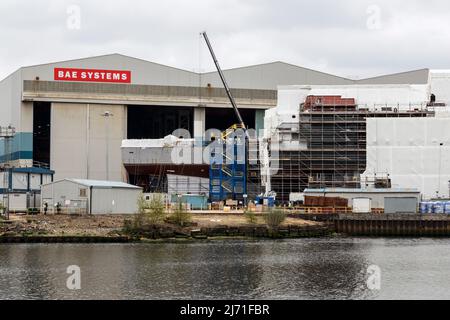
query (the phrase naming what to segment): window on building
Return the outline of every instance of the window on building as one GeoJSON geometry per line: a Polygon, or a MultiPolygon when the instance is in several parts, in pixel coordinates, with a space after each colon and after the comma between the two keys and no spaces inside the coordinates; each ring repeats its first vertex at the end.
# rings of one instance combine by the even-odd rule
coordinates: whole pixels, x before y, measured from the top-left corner
{"type": "Polygon", "coordinates": [[[79,190],[80,192],[80,197],[87,197],[87,189],[84,188],[79,190]]]}

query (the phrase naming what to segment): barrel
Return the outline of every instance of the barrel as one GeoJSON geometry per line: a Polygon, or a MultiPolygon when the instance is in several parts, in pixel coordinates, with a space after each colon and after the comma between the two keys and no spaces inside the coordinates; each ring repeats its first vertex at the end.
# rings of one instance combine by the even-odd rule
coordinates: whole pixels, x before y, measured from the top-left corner
{"type": "Polygon", "coordinates": [[[428,213],[428,202],[420,202],[420,212],[421,214],[425,214],[428,213]]]}
{"type": "Polygon", "coordinates": [[[438,214],[443,214],[444,212],[444,203],[440,201],[437,201],[433,203],[433,213],[438,214]]]}
{"type": "Polygon", "coordinates": [[[427,213],[430,214],[434,212],[434,203],[432,202],[427,202],[427,213]]]}
{"type": "Polygon", "coordinates": [[[444,213],[446,214],[450,214],[450,201],[446,201],[444,204],[444,213]]]}

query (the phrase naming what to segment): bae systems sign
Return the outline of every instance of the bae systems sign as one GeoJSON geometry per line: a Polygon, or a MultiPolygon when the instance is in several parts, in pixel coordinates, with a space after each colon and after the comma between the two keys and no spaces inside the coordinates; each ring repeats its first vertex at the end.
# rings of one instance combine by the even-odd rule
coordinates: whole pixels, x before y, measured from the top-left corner
{"type": "Polygon", "coordinates": [[[131,71],[111,70],[84,69],[66,68],[54,68],[54,80],[63,81],[97,82],[122,83],[131,83],[131,71]]]}

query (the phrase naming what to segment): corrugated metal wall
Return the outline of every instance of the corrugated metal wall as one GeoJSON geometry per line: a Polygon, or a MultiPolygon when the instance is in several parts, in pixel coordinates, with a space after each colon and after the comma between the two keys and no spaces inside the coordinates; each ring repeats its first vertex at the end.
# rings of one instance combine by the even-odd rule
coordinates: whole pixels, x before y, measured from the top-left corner
{"type": "Polygon", "coordinates": [[[111,188],[110,188],[94,188],[92,192],[92,214],[130,214],[137,213],[137,204],[138,198],[141,193],[140,189],[111,188]]]}

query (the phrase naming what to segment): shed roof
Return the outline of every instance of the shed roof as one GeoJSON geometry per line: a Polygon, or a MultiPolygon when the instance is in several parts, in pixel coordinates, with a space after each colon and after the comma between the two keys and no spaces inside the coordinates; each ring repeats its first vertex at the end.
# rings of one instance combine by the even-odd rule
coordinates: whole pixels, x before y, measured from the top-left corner
{"type": "Polygon", "coordinates": [[[22,173],[41,174],[46,174],[51,175],[55,173],[55,171],[49,169],[37,167],[26,167],[22,168],[12,168],[12,171],[15,172],[22,173]]]}
{"type": "Polygon", "coordinates": [[[60,182],[63,181],[69,181],[89,187],[100,188],[117,188],[136,189],[141,189],[143,188],[133,185],[122,182],[114,181],[95,180],[81,179],[62,179],[64,180],[55,181],[54,183],[60,182]]]}

